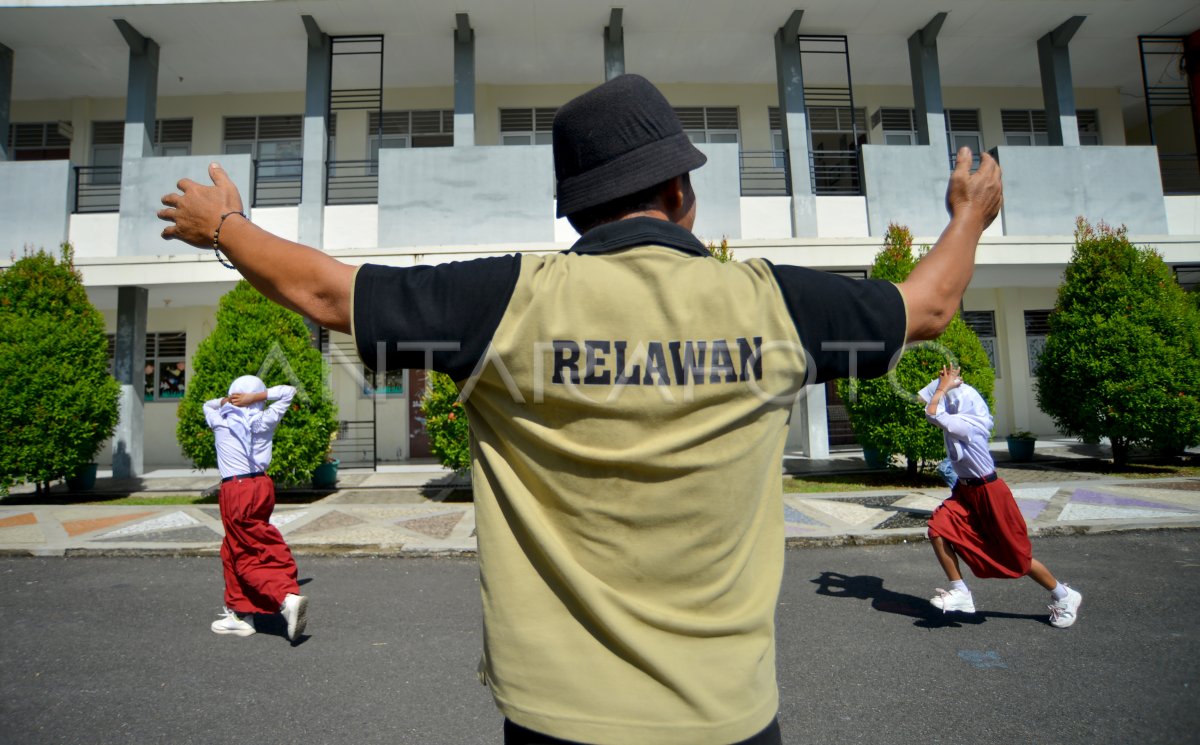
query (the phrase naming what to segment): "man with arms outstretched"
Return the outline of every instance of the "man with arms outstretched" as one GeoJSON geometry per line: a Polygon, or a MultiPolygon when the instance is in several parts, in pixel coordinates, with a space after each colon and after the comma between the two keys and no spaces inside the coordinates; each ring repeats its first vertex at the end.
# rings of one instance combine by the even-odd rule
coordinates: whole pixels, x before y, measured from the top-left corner
{"type": "Polygon", "coordinates": [[[977,240],[1001,207],[1000,169],[988,155],[973,175],[969,149],[960,150],[946,198],[952,219],[935,246],[902,284],[849,278],[758,260],[721,265],[691,233],[697,208],[688,173],[704,163],[662,94],[643,78],[625,74],[563,105],[553,123],[558,209],[583,237],[562,254],[508,256],[411,268],[347,265],[318,251],[272,236],[240,216],[241,198],[222,170],[213,165],[211,187],[184,180],[163,201],[164,237],[221,250],[262,293],[326,327],[353,334],[363,362],[374,369],[426,367],[423,343],[431,350],[432,368],[450,374],[468,394],[485,634],[482,674],[505,717],[505,743],[592,743],[712,745],[779,743],[773,616],[782,574],[784,541],[780,465],[792,403],[805,385],[849,375],[853,361],[859,376],[883,375],[907,341],[935,338],[951,319],[971,278],[977,240]]]}

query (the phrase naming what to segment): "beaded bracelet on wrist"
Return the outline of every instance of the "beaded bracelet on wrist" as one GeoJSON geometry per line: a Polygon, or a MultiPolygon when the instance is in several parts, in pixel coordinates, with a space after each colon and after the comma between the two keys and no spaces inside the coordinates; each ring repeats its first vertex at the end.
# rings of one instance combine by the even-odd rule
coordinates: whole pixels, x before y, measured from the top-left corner
{"type": "Polygon", "coordinates": [[[214,232],[212,246],[218,261],[227,268],[232,269],[236,269],[236,267],[224,259],[220,253],[219,244],[219,237],[224,221],[229,217],[233,215],[239,215],[245,219],[245,214],[240,211],[231,211],[221,215],[217,226],[214,232]]]}

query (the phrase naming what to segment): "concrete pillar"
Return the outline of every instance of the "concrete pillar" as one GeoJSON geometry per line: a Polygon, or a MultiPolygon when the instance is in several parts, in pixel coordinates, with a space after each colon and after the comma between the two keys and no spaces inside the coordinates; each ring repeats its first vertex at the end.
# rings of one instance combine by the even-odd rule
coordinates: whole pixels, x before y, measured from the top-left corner
{"type": "Polygon", "coordinates": [[[145,351],[148,290],[141,287],[126,286],[118,288],[118,305],[114,363],[114,376],[120,384],[119,409],[119,420],[113,436],[113,477],[119,479],[139,477],[144,471],[143,455],[144,432],[143,413],[145,351]]]}
{"type": "Polygon", "coordinates": [[[622,8],[612,8],[610,14],[610,23],[604,30],[605,80],[608,81],[625,73],[624,48],[622,17],[623,12],[622,8]]]}
{"type": "Polygon", "coordinates": [[[1055,29],[1039,39],[1037,44],[1049,146],[1079,146],[1078,128],[1068,49],[1069,42],[1086,18],[1085,16],[1073,16],[1055,29]]]}
{"type": "Polygon", "coordinates": [[[914,113],[917,129],[918,145],[933,145],[934,152],[939,154],[948,152],[948,147],[936,39],[947,16],[944,11],[935,15],[925,27],[913,33],[908,40],[909,59],[914,99],[914,113]]]}
{"type": "Polygon", "coordinates": [[[803,394],[794,404],[785,448],[789,451],[800,451],[810,459],[828,459],[830,454],[829,445],[827,402],[825,384],[813,384],[805,387],[803,394]]]}
{"type": "Polygon", "coordinates": [[[323,247],[323,221],[326,196],[326,166],[328,142],[328,116],[330,103],[331,73],[331,42],[329,36],[323,33],[312,16],[303,14],[302,19],[308,35],[305,109],[302,148],[303,159],[301,199],[298,210],[298,238],[300,243],[318,248],[323,247]]]}
{"type": "Polygon", "coordinates": [[[470,25],[468,13],[457,13],[456,18],[456,26],[454,38],[454,147],[469,147],[475,145],[475,111],[475,61],[474,32],[470,25]]]}
{"type": "Polygon", "coordinates": [[[795,10],[784,25],[777,30],[774,38],[776,59],[778,93],[783,143],[786,153],[785,164],[786,176],[792,196],[792,236],[797,237],[815,237],[817,233],[816,214],[810,167],[810,146],[805,105],[803,77],[798,33],[803,10],[795,10]]]}
{"type": "Polygon", "coordinates": [[[159,47],[153,40],[143,36],[122,18],[114,21],[130,48],[123,152],[122,159],[123,164],[130,161],[152,156],[154,145],[153,141],[156,118],[157,86],[159,59],[159,47]]]}
{"type": "Polygon", "coordinates": [[[10,124],[14,54],[12,50],[0,43],[0,162],[11,160],[11,155],[8,151],[8,134],[10,124]]]}

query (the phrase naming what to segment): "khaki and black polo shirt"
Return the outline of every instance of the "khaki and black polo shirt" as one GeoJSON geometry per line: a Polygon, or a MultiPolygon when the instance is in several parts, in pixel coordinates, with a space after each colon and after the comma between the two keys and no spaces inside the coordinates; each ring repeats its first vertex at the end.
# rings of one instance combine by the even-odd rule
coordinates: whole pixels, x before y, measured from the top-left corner
{"type": "Polygon", "coordinates": [[[501,711],[517,724],[557,738],[590,743],[724,745],[750,737],[770,723],[777,709],[773,615],[782,576],[784,541],[780,466],[792,403],[804,386],[849,374],[853,349],[859,376],[882,375],[904,342],[906,309],[892,283],[849,278],[757,260],[722,265],[689,232],[667,221],[636,217],[594,229],[565,254],[512,256],[413,268],[361,267],[355,282],[353,329],[359,354],[371,369],[430,368],[453,375],[463,392],[472,427],[473,473],[485,631],[483,672],[501,711]]]}

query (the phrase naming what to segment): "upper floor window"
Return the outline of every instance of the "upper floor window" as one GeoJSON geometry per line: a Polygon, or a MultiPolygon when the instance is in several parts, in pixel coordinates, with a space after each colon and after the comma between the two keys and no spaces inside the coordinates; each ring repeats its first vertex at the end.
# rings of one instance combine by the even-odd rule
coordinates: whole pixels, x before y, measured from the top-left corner
{"type": "Polygon", "coordinates": [[[226,154],[250,154],[258,163],[257,178],[300,178],[302,171],[302,140],[303,120],[301,115],[231,116],[224,119],[222,152],[226,154]]]}
{"type": "Polygon", "coordinates": [[[440,110],[369,112],[368,127],[369,159],[377,162],[379,149],[398,148],[444,147],[453,146],[453,109],[440,110]]]}
{"type": "Polygon", "coordinates": [[[70,125],[65,122],[46,122],[42,123],[14,123],[9,125],[8,146],[11,159],[15,161],[66,160],[70,158],[70,125]]]}
{"type": "Polygon", "coordinates": [[[500,136],[502,145],[552,145],[552,125],[557,108],[500,108],[500,136]]]}
{"type": "Polygon", "coordinates": [[[963,146],[969,147],[973,155],[974,166],[978,166],[984,145],[980,114],[978,110],[972,109],[946,109],[944,113],[949,153],[953,156],[963,146]]]}
{"type": "Polygon", "coordinates": [[[918,143],[916,126],[913,108],[885,108],[877,109],[870,120],[872,128],[878,126],[882,127],[885,145],[914,145],[918,143]]]}
{"type": "MultiPolygon", "coordinates": [[[[91,166],[117,166],[121,165],[124,136],[124,121],[97,121],[92,123],[92,139],[91,166]]],[[[156,156],[185,156],[191,154],[192,126],[192,118],[157,119],[154,137],[154,152],[156,156]]]]}
{"type": "Polygon", "coordinates": [[[1178,283],[1184,290],[1189,292],[1200,291],[1200,265],[1181,265],[1174,268],[1175,276],[1178,283]]]}
{"type": "Polygon", "coordinates": [[[675,112],[679,116],[685,132],[691,141],[695,143],[740,143],[739,115],[737,107],[674,107],[675,112]]]}
{"type": "MultiPolygon", "coordinates": [[[[1048,145],[1047,121],[1044,110],[1021,110],[1003,109],[1000,114],[1006,145],[1024,146],[1033,145],[1048,145]]],[[[1076,117],[1081,145],[1101,145],[1098,111],[1093,109],[1077,110],[1076,117]]]]}

